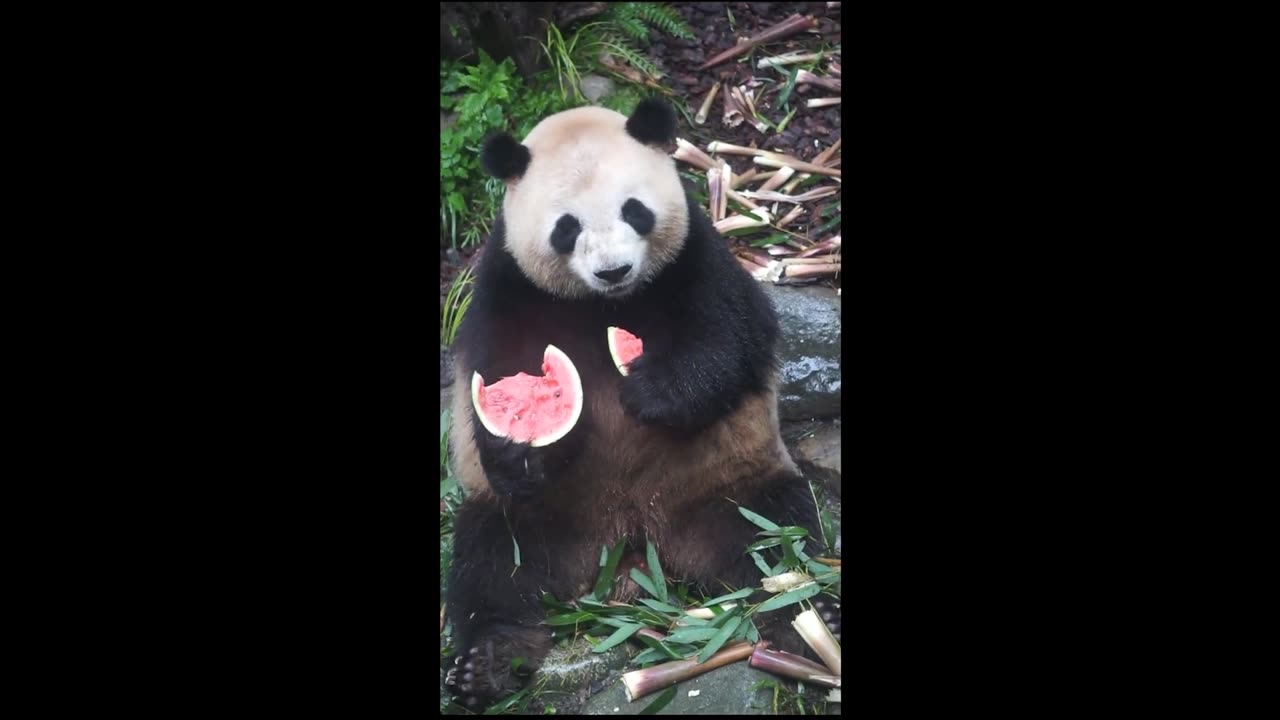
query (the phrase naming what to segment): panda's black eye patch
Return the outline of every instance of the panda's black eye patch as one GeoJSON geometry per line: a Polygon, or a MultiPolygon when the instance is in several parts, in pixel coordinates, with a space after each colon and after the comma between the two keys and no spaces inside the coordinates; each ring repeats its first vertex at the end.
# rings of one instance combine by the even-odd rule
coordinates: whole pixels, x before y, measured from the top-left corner
{"type": "Polygon", "coordinates": [[[622,209],[622,218],[635,229],[638,234],[645,235],[651,232],[655,223],[655,216],[645,205],[633,198],[627,200],[622,209]]]}
{"type": "Polygon", "coordinates": [[[559,218],[551,234],[550,243],[558,253],[567,254],[573,251],[576,243],[576,239],[581,231],[581,226],[577,219],[571,215],[565,214],[559,218]]]}

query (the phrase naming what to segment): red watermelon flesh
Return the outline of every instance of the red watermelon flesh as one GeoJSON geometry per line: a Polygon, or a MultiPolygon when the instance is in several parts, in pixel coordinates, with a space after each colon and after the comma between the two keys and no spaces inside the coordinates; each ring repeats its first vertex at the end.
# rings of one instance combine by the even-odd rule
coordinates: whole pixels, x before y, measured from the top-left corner
{"type": "Polygon", "coordinates": [[[608,327],[607,334],[610,352],[615,365],[623,375],[628,374],[627,366],[643,353],[643,344],[640,338],[627,331],[617,327],[608,327]]]}
{"type": "Polygon", "coordinates": [[[582,387],[576,368],[562,351],[549,345],[544,353],[543,376],[532,376],[522,372],[486,387],[479,373],[473,374],[472,399],[477,415],[487,430],[497,436],[540,447],[556,442],[572,429],[580,417],[582,406],[582,387]]]}

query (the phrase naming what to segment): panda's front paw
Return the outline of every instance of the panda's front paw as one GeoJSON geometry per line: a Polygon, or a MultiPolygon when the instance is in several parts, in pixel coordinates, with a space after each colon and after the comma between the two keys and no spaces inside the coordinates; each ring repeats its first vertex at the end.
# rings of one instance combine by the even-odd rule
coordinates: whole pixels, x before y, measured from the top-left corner
{"type": "Polygon", "coordinates": [[[492,489],[497,493],[519,499],[527,498],[537,493],[545,484],[545,449],[532,447],[529,443],[517,443],[505,438],[500,438],[486,432],[481,432],[480,457],[482,466],[492,489]]]}
{"type": "Polygon", "coordinates": [[[676,379],[669,369],[647,356],[642,355],[630,364],[627,375],[621,381],[620,400],[625,413],[642,422],[680,429],[690,429],[694,420],[689,402],[679,394],[676,379]]]}

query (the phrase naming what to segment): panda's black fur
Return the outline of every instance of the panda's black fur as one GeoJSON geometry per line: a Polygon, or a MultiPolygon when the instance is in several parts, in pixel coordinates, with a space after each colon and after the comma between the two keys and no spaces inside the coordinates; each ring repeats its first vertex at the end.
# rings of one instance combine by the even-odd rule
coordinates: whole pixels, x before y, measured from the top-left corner
{"type": "MultiPolygon", "coordinates": [[[[447,607],[458,655],[449,681],[463,703],[473,708],[518,688],[509,663],[516,656],[538,665],[552,643],[539,596],[547,591],[563,602],[577,598],[597,579],[600,548],[625,537],[633,550],[643,551],[646,538],[656,541],[665,572],[710,595],[732,587],[759,586],[760,572],[744,549],[759,531],[738,513],[738,504],[784,525],[800,525],[821,538],[810,490],[781,447],[776,428],[776,398],[771,387],[776,370],[777,317],[766,295],[739,265],[698,204],[686,193],[689,229],[680,254],[647,285],[621,300],[554,298],[529,280],[506,249],[505,220],[500,215],[476,271],[474,295],[454,343],[460,392],[466,392],[473,371],[489,382],[521,372],[540,375],[544,350],[550,343],[572,358],[581,378],[585,402],[577,425],[562,439],[542,449],[498,439],[471,415],[469,425],[488,490],[470,494],[455,518],[454,556],[448,586],[447,607]],[[668,455],[683,453],[708,461],[709,472],[665,484],[655,479],[652,496],[635,479],[668,455]],[[624,378],[616,369],[607,346],[606,327],[623,327],[643,339],[644,351],[624,378]],[[637,444],[635,456],[615,466],[582,468],[583,457],[598,457],[605,445],[637,444]],[[724,438],[727,433],[759,436],[753,451],[724,438]],[[760,474],[725,475],[757,463],[760,474]],[[520,549],[522,565],[514,567],[513,536],[520,549]],[[758,459],[730,456],[744,452],[759,453],[758,459]],[[625,437],[610,436],[619,427],[629,428],[625,437]]],[[[795,608],[757,615],[757,627],[778,647],[799,653],[806,650],[789,623],[795,608]]],[[[662,114],[650,108],[633,114],[626,131],[646,143],[671,136],[662,114]]],[[[499,140],[485,166],[507,171],[527,164],[520,152],[499,140]]]]}

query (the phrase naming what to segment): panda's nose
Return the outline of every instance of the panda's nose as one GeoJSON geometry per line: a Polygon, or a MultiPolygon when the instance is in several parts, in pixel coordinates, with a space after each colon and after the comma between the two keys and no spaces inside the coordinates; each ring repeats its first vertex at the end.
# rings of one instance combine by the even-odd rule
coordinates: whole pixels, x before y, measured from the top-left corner
{"type": "Polygon", "coordinates": [[[624,265],[613,269],[602,271],[598,271],[594,273],[598,278],[610,283],[615,283],[621,280],[631,269],[632,265],[624,265]]]}

